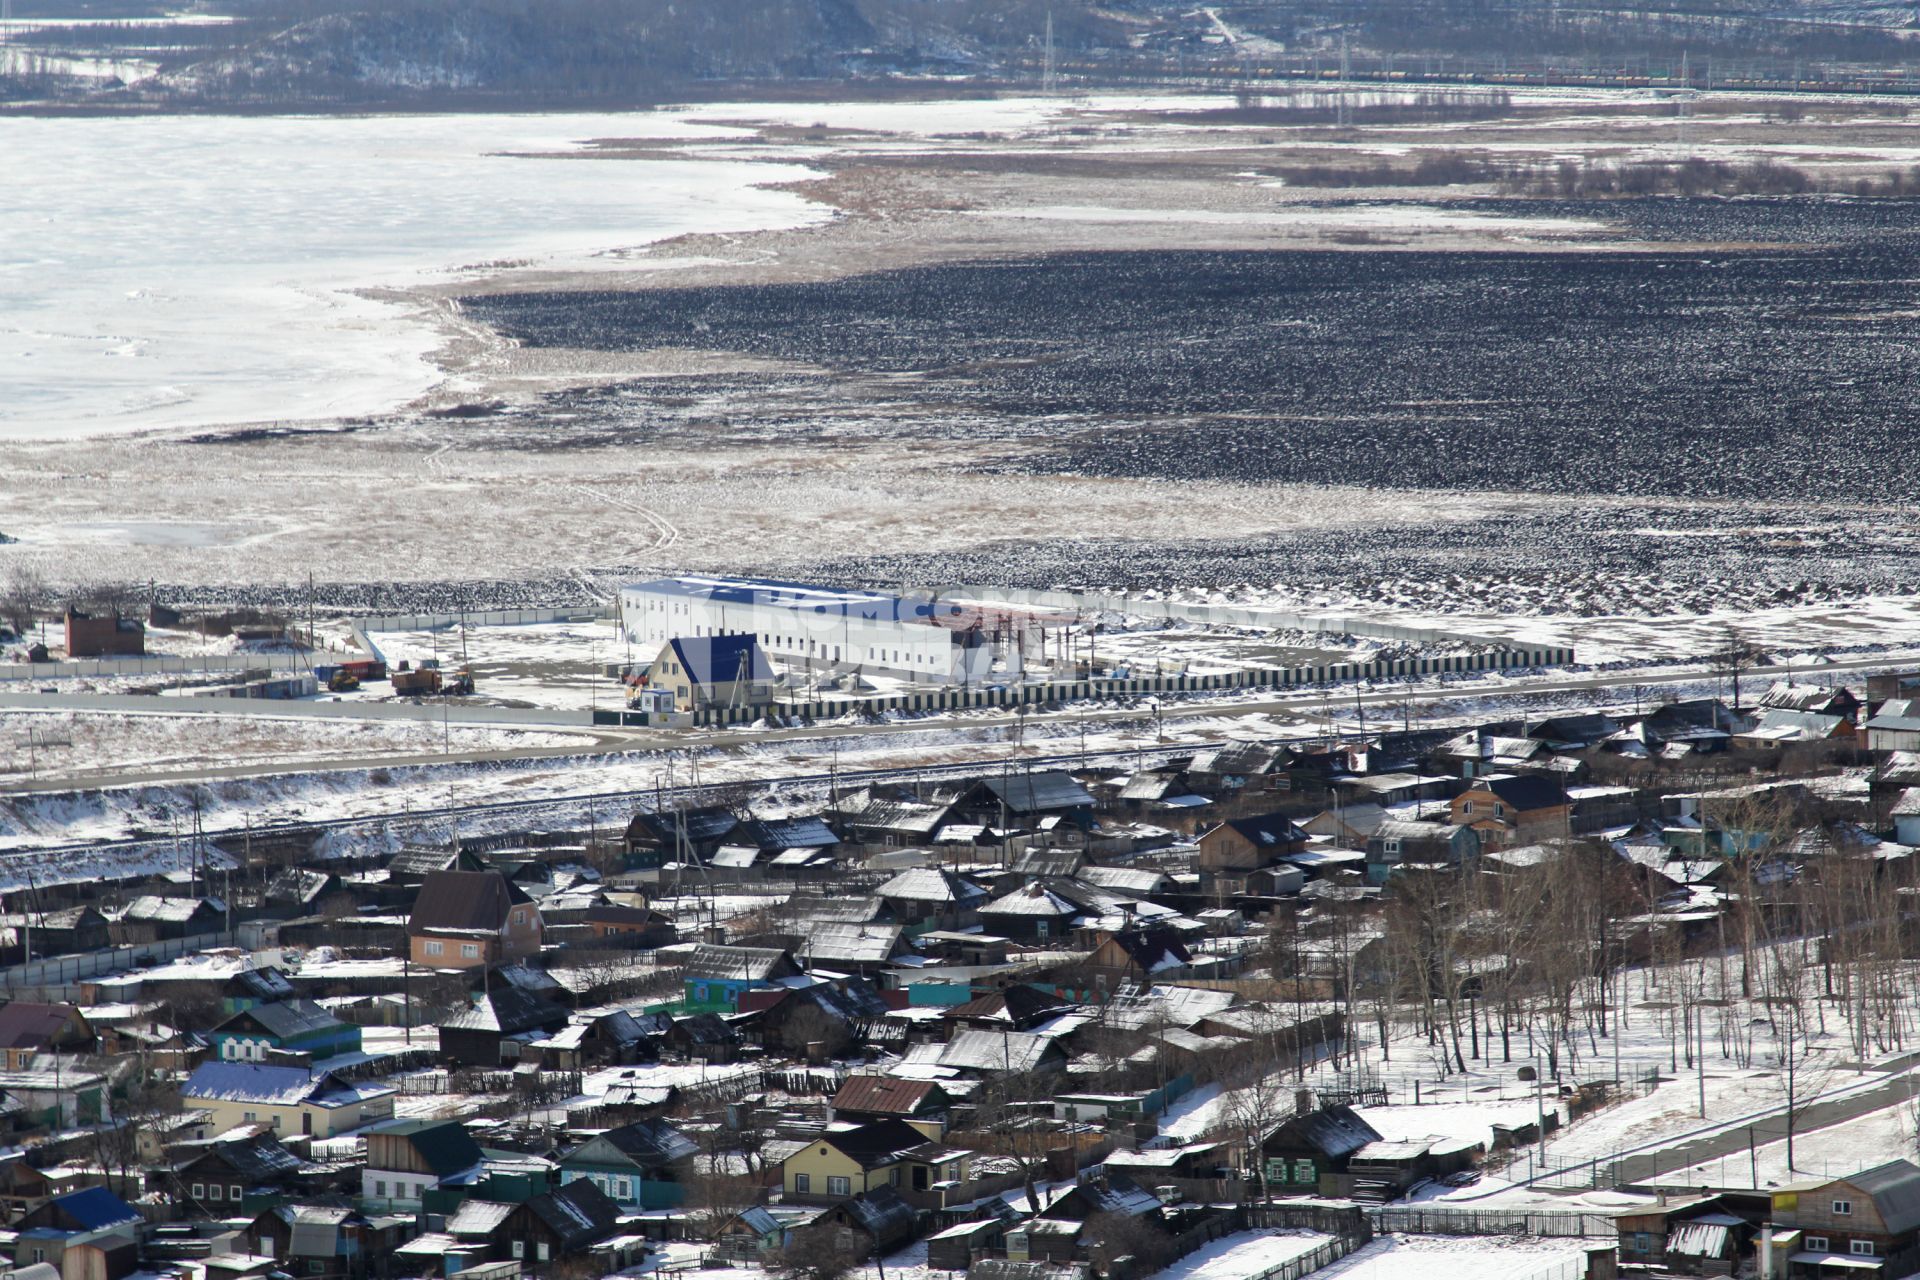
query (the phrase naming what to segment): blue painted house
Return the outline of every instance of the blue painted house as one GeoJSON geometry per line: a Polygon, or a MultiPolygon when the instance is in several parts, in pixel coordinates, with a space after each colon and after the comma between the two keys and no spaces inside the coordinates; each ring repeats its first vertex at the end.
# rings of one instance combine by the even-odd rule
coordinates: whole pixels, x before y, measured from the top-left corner
{"type": "Polygon", "coordinates": [[[301,997],[257,1005],[235,1013],[207,1033],[217,1058],[222,1061],[263,1062],[274,1053],[309,1055],[314,1062],[362,1051],[361,1028],[341,1021],[313,1001],[301,997]]]}
{"type": "Polygon", "coordinates": [[[683,971],[687,1005],[696,1008],[738,1010],[741,995],[748,991],[774,987],[779,979],[799,976],[801,971],[790,952],[782,949],[704,944],[697,947],[683,971]]]}

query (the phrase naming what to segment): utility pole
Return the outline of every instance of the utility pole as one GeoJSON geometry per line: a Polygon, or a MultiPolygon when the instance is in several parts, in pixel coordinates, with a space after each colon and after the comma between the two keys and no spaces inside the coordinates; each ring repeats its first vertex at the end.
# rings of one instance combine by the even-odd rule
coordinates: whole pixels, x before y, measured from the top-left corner
{"type": "Polygon", "coordinates": [[[1347,84],[1350,74],[1350,64],[1347,37],[1343,30],[1341,41],[1340,84],[1337,91],[1336,110],[1337,125],[1343,129],[1351,125],[1351,111],[1347,84]]]}
{"type": "Polygon", "coordinates": [[[1050,96],[1055,93],[1057,87],[1055,66],[1053,13],[1050,8],[1046,13],[1045,26],[1043,71],[1043,93],[1050,96]]]}

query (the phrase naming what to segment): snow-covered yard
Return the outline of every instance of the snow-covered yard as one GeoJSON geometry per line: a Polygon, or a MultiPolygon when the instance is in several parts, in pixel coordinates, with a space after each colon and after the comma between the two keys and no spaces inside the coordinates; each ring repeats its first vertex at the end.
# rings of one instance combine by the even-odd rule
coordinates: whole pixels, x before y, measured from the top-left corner
{"type": "Polygon", "coordinates": [[[1158,1274],[1158,1280],[1241,1280],[1310,1252],[1329,1241],[1333,1237],[1309,1231],[1255,1230],[1225,1236],[1178,1260],[1158,1274]]]}

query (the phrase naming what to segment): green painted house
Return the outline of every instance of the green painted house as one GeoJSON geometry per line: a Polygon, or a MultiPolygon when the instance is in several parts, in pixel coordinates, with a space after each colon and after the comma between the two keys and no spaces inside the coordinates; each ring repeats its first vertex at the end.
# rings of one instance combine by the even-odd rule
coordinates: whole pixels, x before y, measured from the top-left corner
{"type": "Polygon", "coordinates": [[[671,1208],[683,1203],[684,1189],[677,1176],[677,1167],[697,1153],[698,1147],[676,1128],[661,1119],[647,1119],[594,1136],[562,1157],[558,1163],[562,1186],[587,1178],[624,1210],[671,1208]]]}
{"type": "Polygon", "coordinates": [[[221,1061],[266,1062],[273,1053],[308,1055],[314,1062],[362,1051],[361,1028],[341,1021],[311,999],[295,998],[249,1007],[231,1015],[208,1033],[216,1057],[221,1061]]]}

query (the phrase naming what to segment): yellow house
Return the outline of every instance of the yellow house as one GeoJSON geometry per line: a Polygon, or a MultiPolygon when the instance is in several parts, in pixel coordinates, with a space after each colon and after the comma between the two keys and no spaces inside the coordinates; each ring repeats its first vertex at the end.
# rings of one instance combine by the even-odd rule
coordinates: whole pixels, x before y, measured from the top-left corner
{"type": "Polygon", "coordinates": [[[180,1089],[184,1106],[208,1113],[214,1132],[245,1124],[264,1124],[280,1135],[302,1134],[320,1137],[334,1137],[392,1117],[394,1088],[342,1081],[325,1072],[313,1072],[306,1068],[235,1062],[213,1061],[199,1066],[180,1089]]]}
{"type": "Polygon", "coordinates": [[[913,1122],[891,1119],[844,1128],[830,1129],[783,1161],[782,1174],[786,1200],[794,1203],[833,1204],[884,1186],[893,1187],[903,1198],[923,1208],[940,1204],[937,1184],[967,1181],[972,1152],[944,1147],[934,1140],[939,1124],[933,1121],[913,1122]]]}

